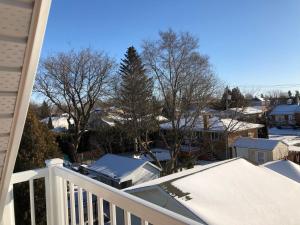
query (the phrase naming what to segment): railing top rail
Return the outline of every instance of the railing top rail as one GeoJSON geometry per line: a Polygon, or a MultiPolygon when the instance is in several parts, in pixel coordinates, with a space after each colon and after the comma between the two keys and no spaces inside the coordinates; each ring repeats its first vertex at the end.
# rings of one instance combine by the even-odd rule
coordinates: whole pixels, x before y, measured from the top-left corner
{"type": "Polygon", "coordinates": [[[130,212],[141,218],[146,220],[154,224],[162,224],[169,225],[167,224],[178,225],[202,225],[206,223],[200,223],[188,218],[161,207],[137,197],[120,190],[118,190],[112,187],[100,182],[66,168],[60,167],[55,167],[54,170],[55,175],[60,177],[71,182],[92,193],[116,205],[117,206],[130,212]]]}
{"type": "Polygon", "coordinates": [[[10,184],[12,185],[13,184],[19,183],[27,181],[34,179],[38,179],[40,178],[47,177],[48,175],[48,168],[41,168],[43,169],[38,169],[25,171],[23,172],[13,173],[10,184]]]}

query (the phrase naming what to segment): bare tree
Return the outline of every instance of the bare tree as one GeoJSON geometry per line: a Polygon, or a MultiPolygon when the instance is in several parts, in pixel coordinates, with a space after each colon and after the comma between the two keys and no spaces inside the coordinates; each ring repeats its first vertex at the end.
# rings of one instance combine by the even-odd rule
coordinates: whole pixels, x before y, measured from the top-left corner
{"type": "Polygon", "coordinates": [[[57,108],[68,115],[69,128],[71,125],[71,118],[74,122],[73,135],[73,141],[75,153],[76,153],[83,133],[87,126],[91,111],[95,105],[96,101],[105,96],[108,90],[108,86],[114,67],[114,61],[102,52],[93,51],[90,49],[84,49],[77,52],[73,50],[65,53],[60,53],[42,60],[36,82],[34,90],[40,93],[50,100],[57,108]]]}
{"type": "Polygon", "coordinates": [[[159,33],[160,38],[155,41],[145,41],[143,45],[143,59],[148,69],[152,74],[155,79],[155,92],[165,104],[165,109],[170,121],[171,127],[169,130],[169,140],[161,133],[162,137],[170,152],[171,159],[166,169],[166,173],[173,173],[176,169],[177,159],[183,139],[182,130],[192,129],[203,108],[205,107],[212,97],[216,88],[217,80],[212,71],[209,62],[208,57],[201,55],[198,50],[198,40],[189,33],[176,33],[169,29],[168,31],[159,33]]]}

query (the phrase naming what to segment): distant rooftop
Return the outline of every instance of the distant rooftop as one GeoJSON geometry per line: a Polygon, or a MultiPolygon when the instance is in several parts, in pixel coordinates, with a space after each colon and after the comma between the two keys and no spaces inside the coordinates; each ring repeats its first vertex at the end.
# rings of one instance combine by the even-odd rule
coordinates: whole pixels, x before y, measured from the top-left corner
{"type": "Polygon", "coordinates": [[[279,105],[275,106],[275,107],[270,114],[271,115],[288,115],[293,114],[297,112],[300,112],[300,106],[295,104],[291,104],[291,105],[286,104],[284,105],[279,105]]]}
{"type": "Polygon", "coordinates": [[[272,150],[282,141],[278,140],[273,140],[262,138],[255,138],[243,137],[239,137],[233,144],[233,146],[243,148],[259,149],[264,150],[272,150]]]}
{"type": "Polygon", "coordinates": [[[134,171],[140,167],[146,164],[149,164],[159,170],[156,166],[149,162],[144,160],[131,158],[123,156],[121,156],[113,154],[106,154],[95,162],[92,165],[88,166],[88,169],[98,173],[100,173],[112,178],[120,181],[121,182],[125,181],[127,176],[128,176],[134,171]]]}
{"type": "MultiPolygon", "coordinates": [[[[264,125],[252,123],[244,122],[229,118],[226,118],[222,119],[218,117],[211,117],[213,118],[209,118],[208,125],[208,130],[210,131],[214,131],[218,132],[222,131],[226,131],[232,132],[246,130],[252,129],[259,128],[263,127],[264,125]]],[[[181,119],[179,123],[179,127],[182,129],[191,129],[195,131],[203,131],[204,127],[203,118],[200,116],[193,124],[191,118],[185,118],[181,119]]],[[[160,128],[165,130],[172,129],[172,125],[171,122],[167,122],[169,123],[164,123],[160,125],[160,128]]]]}

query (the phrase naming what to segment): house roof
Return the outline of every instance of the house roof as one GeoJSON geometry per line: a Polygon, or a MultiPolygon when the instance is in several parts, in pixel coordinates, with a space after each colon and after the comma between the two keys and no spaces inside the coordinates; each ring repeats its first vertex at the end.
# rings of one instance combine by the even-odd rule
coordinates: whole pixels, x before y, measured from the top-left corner
{"type": "Polygon", "coordinates": [[[279,105],[275,106],[275,108],[271,111],[270,115],[289,115],[293,114],[297,112],[300,112],[300,106],[298,105],[289,105],[285,104],[287,105],[279,105]]]}
{"type": "Polygon", "coordinates": [[[235,112],[240,113],[246,115],[252,115],[259,114],[263,113],[262,107],[260,106],[248,106],[250,107],[240,108],[232,108],[228,109],[232,112],[235,112]]]}
{"type": "Polygon", "coordinates": [[[125,189],[131,193],[137,193],[137,197],[142,195],[138,192],[148,191],[152,188],[161,190],[171,196],[184,207],[188,209],[196,215],[207,224],[214,224],[231,225],[235,224],[252,225],[270,224],[275,225],[296,225],[300,219],[299,209],[298,209],[300,198],[300,185],[297,183],[272,171],[254,165],[243,159],[235,159],[216,164],[204,166],[196,171],[192,169],[177,174],[164,177],[125,189]]]}
{"type": "MultiPolygon", "coordinates": [[[[165,149],[158,148],[154,148],[150,150],[152,151],[151,152],[156,156],[157,160],[162,161],[166,161],[170,160],[171,157],[170,154],[169,150],[165,149]]],[[[138,159],[140,159],[146,161],[150,161],[150,162],[154,160],[147,154],[142,154],[140,155],[133,155],[133,158],[138,159]]]]}
{"type": "Polygon", "coordinates": [[[282,141],[278,140],[274,140],[262,138],[255,138],[243,137],[239,137],[238,140],[237,138],[233,144],[233,146],[241,148],[247,148],[265,150],[269,150],[271,151],[282,141]]]}
{"type": "Polygon", "coordinates": [[[151,165],[149,166],[156,168],[157,170],[161,170],[160,169],[151,163],[147,161],[117,155],[113,154],[106,154],[95,162],[86,168],[89,170],[99,173],[103,174],[111,178],[120,182],[126,181],[128,178],[128,176],[138,169],[146,164],[151,165]]]}
{"type": "MultiPolygon", "coordinates": [[[[251,123],[235,120],[236,119],[226,118],[222,119],[218,117],[211,117],[210,119],[209,117],[208,131],[214,131],[218,132],[225,131],[233,132],[258,128],[264,127],[264,125],[259,124],[251,123]]],[[[204,131],[204,126],[203,119],[204,118],[200,117],[199,118],[195,120],[195,122],[191,121],[193,120],[189,118],[185,119],[185,118],[179,120],[179,128],[184,130],[185,129],[191,129],[195,131],[204,131]]],[[[172,129],[172,124],[171,122],[167,122],[160,125],[160,128],[166,130],[172,129]]]]}
{"type": "Polygon", "coordinates": [[[2,214],[5,200],[14,166],[23,130],[30,99],[31,94],[38,63],[50,7],[51,1],[47,0],[28,0],[24,1],[12,0],[7,1],[0,1],[0,95],[0,150],[1,154],[0,177],[0,221],[2,214]]]}
{"type": "Polygon", "coordinates": [[[288,160],[280,160],[276,161],[272,161],[264,164],[262,166],[277,173],[287,177],[299,183],[300,183],[300,166],[288,160]]]}
{"type": "MultiPolygon", "coordinates": [[[[52,123],[54,129],[52,130],[57,131],[62,131],[67,130],[69,129],[69,125],[67,119],[69,118],[65,115],[60,115],[62,116],[53,116],[51,117],[52,123]]],[[[49,120],[49,117],[47,117],[41,120],[41,122],[45,124],[48,124],[49,120]]],[[[72,124],[74,124],[74,121],[71,117],[70,122],[72,124]]]]}

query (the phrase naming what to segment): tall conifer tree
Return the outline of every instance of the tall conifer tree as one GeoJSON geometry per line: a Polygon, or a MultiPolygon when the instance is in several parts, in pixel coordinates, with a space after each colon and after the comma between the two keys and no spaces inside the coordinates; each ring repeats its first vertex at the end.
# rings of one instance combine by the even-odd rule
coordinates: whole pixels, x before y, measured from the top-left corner
{"type": "Polygon", "coordinates": [[[123,113],[122,117],[126,119],[123,125],[127,133],[132,139],[135,144],[135,151],[149,151],[148,144],[148,135],[151,130],[155,129],[156,125],[155,120],[155,114],[153,96],[153,82],[151,78],[146,75],[146,71],[139,55],[134,47],[129,47],[121,64],[119,72],[120,74],[121,80],[118,91],[117,102],[120,109],[122,109],[123,113]]]}

